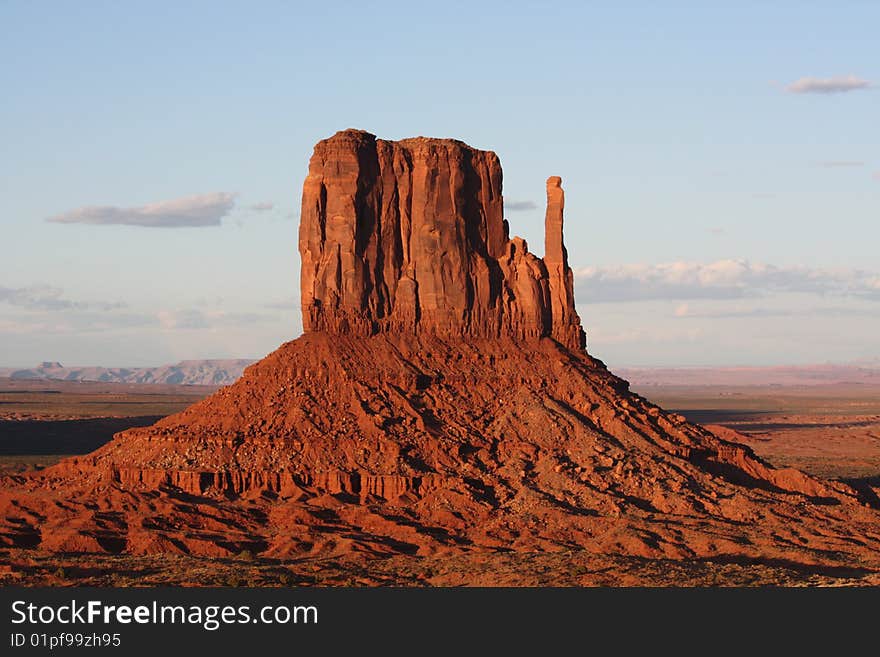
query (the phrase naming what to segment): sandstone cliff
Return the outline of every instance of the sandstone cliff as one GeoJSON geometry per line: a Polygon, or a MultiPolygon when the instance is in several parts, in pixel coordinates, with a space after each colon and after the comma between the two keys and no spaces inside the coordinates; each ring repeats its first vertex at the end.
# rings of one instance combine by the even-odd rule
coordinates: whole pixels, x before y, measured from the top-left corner
{"type": "Polygon", "coordinates": [[[508,337],[517,339],[551,337],[570,348],[583,348],[585,340],[574,305],[571,270],[568,266],[562,232],[563,196],[560,177],[549,178],[545,259],[531,255],[524,239],[508,237],[508,224],[503,215],[502,172],[496,153],[478,150],[456,140],[416,138],[396,142],[381,140],[364,131],[346,130],[316,144],[303,190],[299,246],[302,259],[301,292],[304,328],[365,336],[387,331],[413,333],[426,332],[441,336],[508,337]]]}

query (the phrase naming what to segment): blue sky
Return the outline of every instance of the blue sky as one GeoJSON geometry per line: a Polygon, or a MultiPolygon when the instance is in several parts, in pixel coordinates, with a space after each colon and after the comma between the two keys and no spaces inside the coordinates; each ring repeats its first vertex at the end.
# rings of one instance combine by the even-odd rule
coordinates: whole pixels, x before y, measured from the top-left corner
{"type": "Polygon", "coordinates": [[[501,156],[510,226],[541,252],[545,178],[561,174],[566,192],[566,238],[591,351],[613,366],[775,364],[854,360],[880,357],[880,129],[879,4],[871,2],[694,3],[431,3],[220,3],[106,2],[52,3],[0,1],[0,144],[0,226],[0,365],[23,366],[50,359],[66,364],[151,365],[185,358],[259,357],[300,333],[296,236],[301,187],[313,143],[341,129],[357,126],[389,139],[421,135],[458,138],[501,156]],[[169,215],[206,225],[171,228],[113,223],[162,221],[169,215]]]}

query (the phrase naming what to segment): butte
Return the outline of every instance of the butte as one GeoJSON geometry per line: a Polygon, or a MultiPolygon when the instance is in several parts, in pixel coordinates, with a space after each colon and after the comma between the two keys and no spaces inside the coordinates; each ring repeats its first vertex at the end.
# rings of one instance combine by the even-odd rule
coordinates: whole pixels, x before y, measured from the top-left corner
{"type": "Polygon", "coordinates": [[[747,447],[724,439],[641,398],[586,351],[563,234],[564,195],[559,177],[548,178],[544,258],[532,254],[523,238],[510,237],[504,211],[499,157],[454,140],[418,138],[387,142],[363,131],[346,130],[316,144],[303,189],[299,241],[303,334],[248,368],[238,382],[150,427],[127,430],[90,455],[72,458],[30,476],[6,478],[0,493],[0,542],[58,552],[175,553],[223,557],[246,549],[276,559],[361,553],[365,556],[582,551],[652,559],[807,564],[880,569],[880,520],[874,494],[765,464],[747,447]]]}

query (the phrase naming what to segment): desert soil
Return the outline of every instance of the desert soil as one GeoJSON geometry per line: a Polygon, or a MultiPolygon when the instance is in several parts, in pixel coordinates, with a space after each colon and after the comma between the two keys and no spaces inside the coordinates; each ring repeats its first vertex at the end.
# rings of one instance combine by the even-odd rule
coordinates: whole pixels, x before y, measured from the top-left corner
{"type": "MultiPolygon", "coordinates": [[[[396,555],[367,562],[353,554],[340,558],[264,559],[245,553],[229,558],[208,558],[179,555],[54,554],[37,549],[0,549],[0,583],[5,585],[98,586],[212,585],[239,586],[509,585],[513,586],[674,585],[879,585],[878,574],[856,568],[805,567],[802,563],[756,563],[706,559],[686,561],[598,555],[578,550],[554,553],[493,553],[435,556],[396,555]]],[[[880,485],[880,387],[859,385],[826,386],[641,386],[635,391],[666,408],[713,429],[719,436],[748,444],[762,457],[778,467],[795,467],[822,478],[842,480],[865,491],[864,484],[880,485]]],[[[147,424],[181,409],[214,391],[209,387],[43,382],[13,382],[0,380],[0,472],[10,473],[45,467],[67,455],[87,453],[110,439],[116,431],[147,424]]]]}

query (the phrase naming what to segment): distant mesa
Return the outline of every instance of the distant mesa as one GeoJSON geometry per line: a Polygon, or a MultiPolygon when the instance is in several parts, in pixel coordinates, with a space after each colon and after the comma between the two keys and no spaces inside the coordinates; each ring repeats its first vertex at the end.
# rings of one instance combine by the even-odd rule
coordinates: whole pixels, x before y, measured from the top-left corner
{"type": "Polygon", "coordinates": [[[19,369],[11,368],[0,368],[0,376],[20,380],[44,380],[89,381],[110,383],[199,385],[214,386],[229,385],[238,379],[246,367],[255,361],[247,359],[206,359],[204,360],[187,360],[171,365],[137,368],[84,366],[78,367],[65,367],[57,362],[44,362],[34,368],[19,369]]]}
{"type": "Polygon", "coordinates": [[[622,368],[617,371],[635,386],[811,386],[855,384],[880,385],[880,361],[866,361],[859,363],[820,364],[797,366],[727,367],[661,368],[622,368]]]}
{"type": "Polygon", "coordinates": [[[586,351],[563,235],[564,195],[559,177],[548,178],[544,258],[533,255],[522,238],[512,237],[504,214],[501,165],[496,155],[450,139],[381,140],[364,131],[346,130],[316,144],[303,189],[299,237],[304,334],[247,368],[237,382],[153,426],[124,431],[91,455],[67,459],[28,477],[4,480],[0,501],[0,543],[63,552],[185,553],[226,557],[243,551],[278,559],[355,555],[369,557],[585,551],[647,559],[755,564],[758,571],[785,563],[812,573],[828,567],[880,570],[880,521],[876,491],[810,477],[794,469],[775,469],[743,445],[724,439],[645,400],[586,351]]]}

